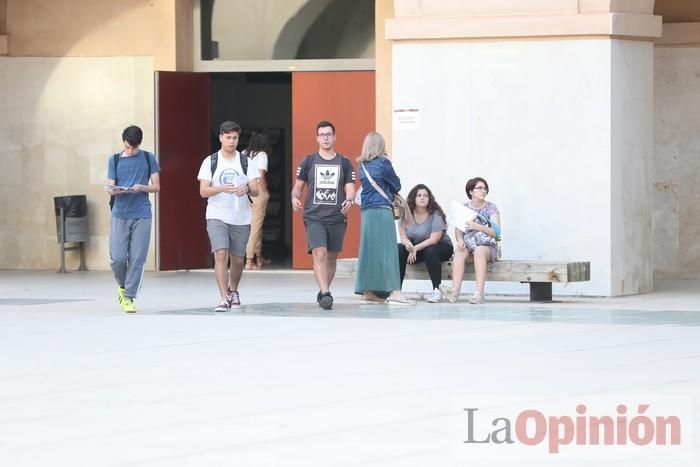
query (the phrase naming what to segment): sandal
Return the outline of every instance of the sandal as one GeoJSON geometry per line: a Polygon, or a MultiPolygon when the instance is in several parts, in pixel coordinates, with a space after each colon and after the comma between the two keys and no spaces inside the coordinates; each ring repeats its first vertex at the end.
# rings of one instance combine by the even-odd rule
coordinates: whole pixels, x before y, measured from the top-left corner
{"type": "Polygon", "coordinates": [[[409,299],[402,294],[393,294],[388,297],[385,301],[386,304],[393,305],[401,305],[416,306],[416,301],[409,299]]]}
{"type": "Polygon", "coordinates": [[[264,258],[260,255],[256,255],[256,261],[257,269],[261,269],[263,266],[271,263],[271,260],[266,258],[264,258]]]}
{"type": "Polygon", "coordinates": [[[477,292],[477,293],[472,294],[474,295],[469,299],[469,303],[472,304],[480,304],[484,303],[484,298],[482,294],[477,292]]]}
{"type": "Polygon", "coordinates": [[[385,299],[383,299],[375,294],[371,292],[365,292],[364,294],[363,292],[361,299],[361,303],[366,304],[378,304],[385,303],[385,299]]]}
{"type": "Polygon", "coordinates": [[[439,289],[442,293],[448,300],[451,303],[455,303],[458,301],[459,297],[459,291],[456,290],[451,287],[445,286],[443,284],[439,284],[439,289]]]}

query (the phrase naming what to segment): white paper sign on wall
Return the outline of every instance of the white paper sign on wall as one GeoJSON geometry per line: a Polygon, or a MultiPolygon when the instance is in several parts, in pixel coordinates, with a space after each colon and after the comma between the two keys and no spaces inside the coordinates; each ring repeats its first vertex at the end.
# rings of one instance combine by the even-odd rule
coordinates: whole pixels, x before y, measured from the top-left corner
{"type": "Polygon", "coordinates": [[[419,109],[413,108],[398,108],[393,110],[393,129],[419,129],[420,125],[420,113],[419,109]]]}

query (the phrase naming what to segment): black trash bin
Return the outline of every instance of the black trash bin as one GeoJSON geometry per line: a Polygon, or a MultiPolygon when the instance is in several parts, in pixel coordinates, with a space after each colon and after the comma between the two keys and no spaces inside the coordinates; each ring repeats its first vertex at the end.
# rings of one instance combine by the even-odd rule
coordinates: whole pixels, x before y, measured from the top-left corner
{"type": "Polygon", "coordinates": [[[57,235],[61,250],[61,263],[60,272],[67,272],[65,266],[65,251],[80,249],[80,265],[79,270],[86,270],[84,263],[84,242],[87,242],[89,238],[87,213],[87,199],[86,195],[71,195],[69,196],[54,197],[54,205],[56,217],[57,235]],[[65,243],[77,243],[77,245],[67,247],[65,243]]]}

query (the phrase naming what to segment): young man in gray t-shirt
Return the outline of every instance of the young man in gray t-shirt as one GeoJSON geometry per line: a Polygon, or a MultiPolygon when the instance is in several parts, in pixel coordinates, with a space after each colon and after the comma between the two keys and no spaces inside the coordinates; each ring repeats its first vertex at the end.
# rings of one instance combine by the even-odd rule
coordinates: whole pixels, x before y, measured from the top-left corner
{"type": "Polygon", "coordinates": [[[334,301],[329,288],[335,275],[337,257],[342,248],[345,231],[347,210],[352,206],[355,195],[355,174],[352,164],[348,158],[334,151],[335,127],[331,122],[323,121],[317,125],[317,139],[319,146],[318,152],[305,157],[296,171],[296,181],[291,193],[291,203],[295,211],[303,210],[304,222],[306,231],[308,250],[312,254],[314,276],[318,285],[317,302],[322,309],[330,309],[334,301]],[[305,203],[300,202],[305,184],[308,185],[305,203]]]}

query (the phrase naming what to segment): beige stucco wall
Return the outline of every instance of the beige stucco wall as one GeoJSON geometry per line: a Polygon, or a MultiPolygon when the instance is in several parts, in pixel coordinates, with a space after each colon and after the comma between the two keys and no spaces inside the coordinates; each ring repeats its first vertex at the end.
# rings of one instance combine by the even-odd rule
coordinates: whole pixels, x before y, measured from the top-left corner
{"type": "Polygon", "coordinates": [[[6,8],[7,0],[0,0],[0,56],[7,54],[7,47],[6,24],[6,8]]]}
{"type": "Polygon", "coordinates": [[[192,0],[127,0],[99,2],[88,0],[5,0],[7,4],[6,13],[7,18],[8,50],[10,56],[61,57],[91,57],[146,56],[153,57],[156,70],[191,70],[192,44],[192,0]]]}
{"type": "MultiPolygon", "coordinates": [[[[104,187],[108,156],[121,148],[121,132],[128,124],[137,124],[144,129],[144,148],[153,148],[153,60],[148,57],[86,58],[22,58],[0,57],[0,89],[7,90],[0,100],[0,215],[3,224],[0,230],[0,268],[58,269],[59,258],[53,202],[53,196],[86,194],[88,198],[90,240],[87,249],[87,265],[89,269],[108,269],[108,248],[109,212],[104,187]]],[[[78,254],[70,252],[68,267],[77,268],[78,254]]],[[[153,247],[148,263],[150,269],[154,268],[153,247]]]]}
{"type": "MultiPolygon", "coordinates": [[[[52,197],[61,195],[86,194],[88,198],[90,240],[87,251],[87,266],[91,269],[107,269],[109,214],[104,191],[107,157],[121,147],[121,131],[128,124],[137,124],[144,129],[144,148],[152,150],[154,146],[154,70],[192,70],[193,0],[121,0],[117,2],[98,2],[87,0],[0,0],[0,19],[5,16],[9,57],[0,58],[0,233],[0,268],[56,269],[60,265],[52,197]],[[21,203],[13,203],[21,190],[21,203]]],[[[78,252],[68,252],[68,267],[77,268],[78,252]]],[[[153,269],[156,248],[151,247],[147,267],[153,269]]]]}
{"type": "Polygon", "coordinates": [[[376,130],[384,136],[387,143],[387,149],[390,155],[394,157],[391,144],[392,136],[392,42],[385,38],[385,20],[394,16],[393,0],[375,0],[375,61],[376,123],[376,130]]]}
{"type": "Polygon", "coordinates": [[[476,0],[395,0],[394,4],[396,16],[387,22],[387,37],[391,39],[410,40],[504,38],[533,37],[607,36],[643,38],[648,37],[657,37],[661,35],[661,18],[652,15],[654,0],[617,1],[589,0],[533,0],[525,2],[518,0],[492,0],[488,2],[476,0]]]}
{"type": "MultiPolygon", "coordinates": [[[[282,2],[278,0],[261,0],[249,3],[237,1],[219,1],[214,3],[212,14],[212,40],[219,42],[219,58],[226,60],[251,60],[272,59],[276,43],[285,26],[310,1],[306,0],[290,0],[282,2]]],[[[313,3],[307,10],[306,16],[300,24],[296,35],[289,34],[288,54],[292,56],[302,39],[303,35],[316,17],[327,7],[331,0],[320,0],[313,3]]]]}
{"type": "MultiPolygon", "coordinates": [[[[374,41],[367,41],[367,12],[365,7],[372,5],[371,0],[358,6],[356,2],[335,3],[331,0],[258,0],[254,1],[218,1],[213,4],[211,23],[211,39],[218,43],[218,60],[252,60],[295,59],[305,39],[312,41],[302,48],[302,55],[305,48],[324,50],[322,44],[314,44],[314,35],[316,23],[319,19],[332,19],[343,26],[343,30],[334,29],[332,37],[339,38],[336,49],[327,51],[335,55],[323,58],[372,58],[374,54],[374,41]],[[323,16],[329,12],[331,16],[323,16]]],[[[330,31],[324,26],[320,26],[324,35],[330,31]]]]}
{"type": "Polygon", "coordinates": [[[6,32],[6,12],[7,0],[0,0],[0,35],[5,34],[6,32]]]}

